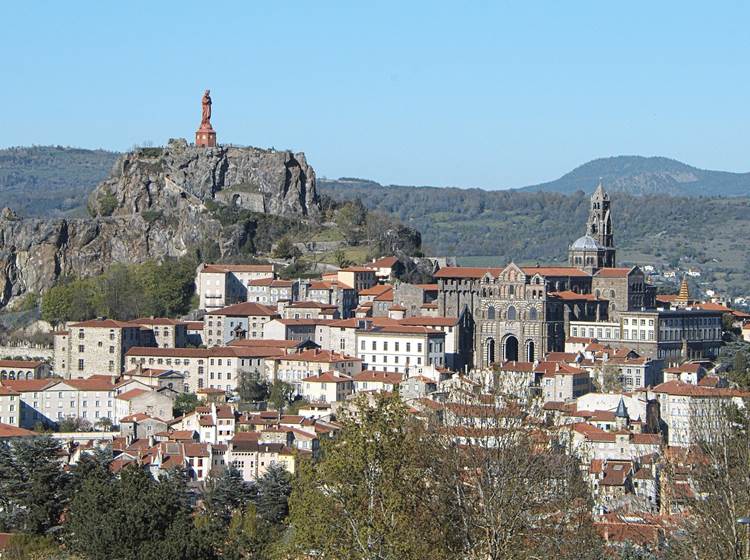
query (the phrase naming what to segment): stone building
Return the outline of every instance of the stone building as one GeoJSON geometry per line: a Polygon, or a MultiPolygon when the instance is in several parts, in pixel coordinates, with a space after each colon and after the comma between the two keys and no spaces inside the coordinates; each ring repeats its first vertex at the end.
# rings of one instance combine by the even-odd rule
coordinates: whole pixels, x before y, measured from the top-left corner
{"type": "Polygon", "coordinates": [[[123,371],[125,354],[129,348],[140,345],[141,336],[141,325],[108,319],[96,319],[82,322],[68,324],[66,330],[54,332],[54,373],[66,378],[87,378],[96,374],[105,374],[112,377],[118,377],[123,371]]]}
{"type": "Polygon", "coordinates": [[[438,315],[446,317],[458,317],[464,312],[469,314],[474,324],[473,341],[473,363],[475,367],[485,367],[500,361],[534,361],[553,351],[562,351],[571,322],[600,324],[616,320],[622,312],[652,308],[655,304],[655,289],[646,283],[644,273],[638,267],[616,268],[614,236],[609,196],[600,184],[592,196],[586,234],[572,243],[569,250],[569,266],[519,266],[512,263],[503,268],[447,267],[434,274],[438,284],[438,315]]]}

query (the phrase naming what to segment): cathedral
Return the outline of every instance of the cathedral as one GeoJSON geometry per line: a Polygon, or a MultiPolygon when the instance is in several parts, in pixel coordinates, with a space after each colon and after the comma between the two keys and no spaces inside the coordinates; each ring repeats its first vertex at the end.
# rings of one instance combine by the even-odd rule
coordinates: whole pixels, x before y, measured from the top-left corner
{"type": "Polygon", "coordinates": [[[616,321],[619,312],[636,309],[653,308],[655,304],[655,289],[646,283],[644,274],[638,267],[618,268],[616,262],[610,197],[600,184],[592,195],[586,233],[569,246],[569,266],[521,266],[511,263],[503,268],[449,267],[437,271],[439,313],[444,316],[464,317],[464,324],[470,324],[473,354],[469,360],[474,367],[484,368],[501,361],[533,361],[542,359],[548,352],[563,350],[569,321],[616,321]]]}

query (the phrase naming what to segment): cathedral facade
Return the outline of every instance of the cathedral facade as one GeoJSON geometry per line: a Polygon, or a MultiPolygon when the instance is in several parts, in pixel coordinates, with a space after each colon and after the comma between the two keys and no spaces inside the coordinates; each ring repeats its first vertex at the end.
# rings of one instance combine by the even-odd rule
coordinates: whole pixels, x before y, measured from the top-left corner
{"type": "Polygon", "coordinates": [[[473,325],[473,365],[482,369],[500,361],[533,361],[541,359],[549,352],[563,350],[569,321],[607,321],[622,311],[644,307],[653,307],[655,291],[645,283],[644,273],[637,267],[616,268],[614,240],[609,196],[599,184],[592,196],[586,234],[572,243],[569,249],[569,266],[545,266],[525,267],[511,263],[503,268],[449,267],[437,271],[439,313],[444,316],[470,315],[471,320],[465,323],[473,325]]]}

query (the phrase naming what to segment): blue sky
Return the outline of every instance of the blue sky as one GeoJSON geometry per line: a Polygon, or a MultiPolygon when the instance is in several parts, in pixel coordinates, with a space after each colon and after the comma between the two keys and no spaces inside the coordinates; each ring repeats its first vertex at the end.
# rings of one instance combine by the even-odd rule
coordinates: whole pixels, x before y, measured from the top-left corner
{"type": "Polygon", "coordinates": [[[158,146],[171,137],[191,137],[199,122],[201,91],[211,88],[218,141],[305,151],[320,177],[359,176],[387,183],[500,188],[548,181],[593,158],[620,154],[664,155],[704,168],[748,171],[750,121],[750,3],[742,2],[378,2],[101,2],[88,2],[14,2],[3,5],[0,105],[0,145],[56,144],[122,150],[148,141],[158,146]]]}

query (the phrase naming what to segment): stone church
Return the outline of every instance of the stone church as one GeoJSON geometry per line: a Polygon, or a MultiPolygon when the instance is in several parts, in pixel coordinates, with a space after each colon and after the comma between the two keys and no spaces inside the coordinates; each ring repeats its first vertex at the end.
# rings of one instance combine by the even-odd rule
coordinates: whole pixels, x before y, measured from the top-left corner
{"type": "Polygon", "coordinates": [[[510,360],[531,362],[541,359],[550,351],[563,351],[569,321],[605,321],[616,318],[619,311],[653,307],[655,303],[655,288],[646,284],[644,274],[638,267],[616,268],[616,262],[610,198],[600,184],[592,196],[586,234],[572,243],[569,249],[569,266],[521,266],[511,263],[503,268],[449,267],[439,270],[436,275],[439,287],[438,304],[440,315],[452,317],[469,316],[463,323],[471,325],[474,344],[472,362],[475,367],[487,367],[496,362],[510,360]]]}

